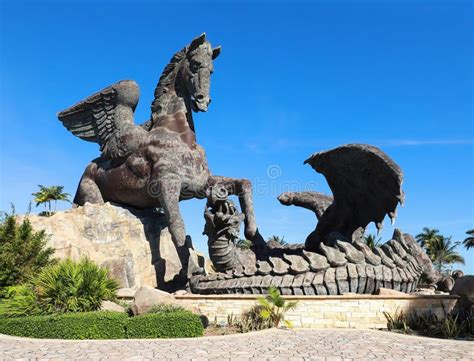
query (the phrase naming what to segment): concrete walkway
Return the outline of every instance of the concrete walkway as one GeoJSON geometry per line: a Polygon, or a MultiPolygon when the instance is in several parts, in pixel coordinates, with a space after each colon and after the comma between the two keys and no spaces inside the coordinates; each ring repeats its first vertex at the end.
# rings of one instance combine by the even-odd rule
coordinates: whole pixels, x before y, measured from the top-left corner
{"type": "Polygon", "coordinates": [[[274,329],[253,333],[224,336],[205,337],[193,339],[151,340],[107,340],[89,341],[37,340],[0,335],[0,360],[22,359],[53,360],[87,360],[91,359],[112,360],[143,360],[147,359],[178,360],[334,360],[387,359],[398,360],[474,360],[474,342],[445,340],[403,335],[380,331],[330,329],[322,330],[279,330],[274,329]]]}

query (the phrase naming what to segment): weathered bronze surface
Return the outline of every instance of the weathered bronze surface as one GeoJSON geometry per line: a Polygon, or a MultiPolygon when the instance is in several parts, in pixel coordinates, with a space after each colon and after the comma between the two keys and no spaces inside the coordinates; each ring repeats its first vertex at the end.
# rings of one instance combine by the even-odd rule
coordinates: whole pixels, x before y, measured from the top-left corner
{"type": "Polygon", "coordinates": [[[74,200],[75,204],[112,202],[122,205],[141,209],[162,207],[167,217],[169,230],[176,246],[181,247],[185,244],[186,231],[179,209],[178,201],[195,198],[205,198],[209,188],[217,183],[224,187],[227,193],[239,195],[241,207],[245,215],[245,234],[248,239],[260,242],[254,217],[250,182],[246,180],[211,175],[204,150],[197,142],[192,112],[206,112],[210,101],[210,78],[214,69],[213,62],[220,53],[221,47],[212,48],[203,33],[174,55],[162,73],[154,93],[150,119],[140,126],[134,124],[134,113],[139,97],[138,85],[132,80],[122,81],[108,87],[58,114],[59,118],[67,129],[80,138],[100,145],[101,156],[88,165],[80,181],[74,200]]]}

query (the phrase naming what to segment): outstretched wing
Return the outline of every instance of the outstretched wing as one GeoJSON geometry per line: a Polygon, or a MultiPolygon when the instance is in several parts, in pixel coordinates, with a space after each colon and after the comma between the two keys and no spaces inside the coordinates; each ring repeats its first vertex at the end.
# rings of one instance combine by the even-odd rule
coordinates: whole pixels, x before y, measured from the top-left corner
{"type": "Polygon", "coordinates": [[[134,118],[133,114],[139,99],[139,89],[137,84],[133,81],[126,80],[117,83],[108,87],[67,109],[58,113],[58,117],[65,127],[76,136],[84,140],[100,144],[100,149],[104,154],[107,150],[107,146],[114,134],[126,125],[134,125],[134,118]]]}
{"type": "Polygon", "coordinates": [[[306,160],[316,171],[324,175],[333,193],[334,201],[320,219],[316,231],[321,238],[332,232],[338,232],[351,239],[353,232],[360,227],[364,228],[371,222],[375,222],[378,229],[382,229],[382,222],[387,213],[393,222],[396,216],[396,210],[398,203],[403,204],[404,196],[401,186],[403,175],[400,167],[381,150],[373,146],[361,144],[349,144],[327,151],[316,153],[306,160]]]}

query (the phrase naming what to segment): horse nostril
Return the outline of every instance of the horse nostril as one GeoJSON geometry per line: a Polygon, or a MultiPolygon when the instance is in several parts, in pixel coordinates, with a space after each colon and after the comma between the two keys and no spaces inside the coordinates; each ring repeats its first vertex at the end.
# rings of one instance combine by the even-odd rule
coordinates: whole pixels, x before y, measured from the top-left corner
{"type": "Polygon", "coordinates": [[[208,100],[208,105],[211,103],[212,99],[210,97],[208,100]]]}

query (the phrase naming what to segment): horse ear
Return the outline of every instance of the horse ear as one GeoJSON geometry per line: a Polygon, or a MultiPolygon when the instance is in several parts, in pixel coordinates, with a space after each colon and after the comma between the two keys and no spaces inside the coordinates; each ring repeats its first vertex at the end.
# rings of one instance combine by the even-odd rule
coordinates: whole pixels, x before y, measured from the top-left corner
{"type": "Polygon", "coordinates": [[[206,38],[206,33],[202,33],[201,35],[194,39],[192,41],[190,45],[190,49],[194,49],[198,47],[204,43],[206,38]]]}
{"type": "Polygon", "coordinates": [[[221,52],[221,46],[219,46],[213,49],[212,50],[212,60],[216,59],[219,55],[221,52]]]}

